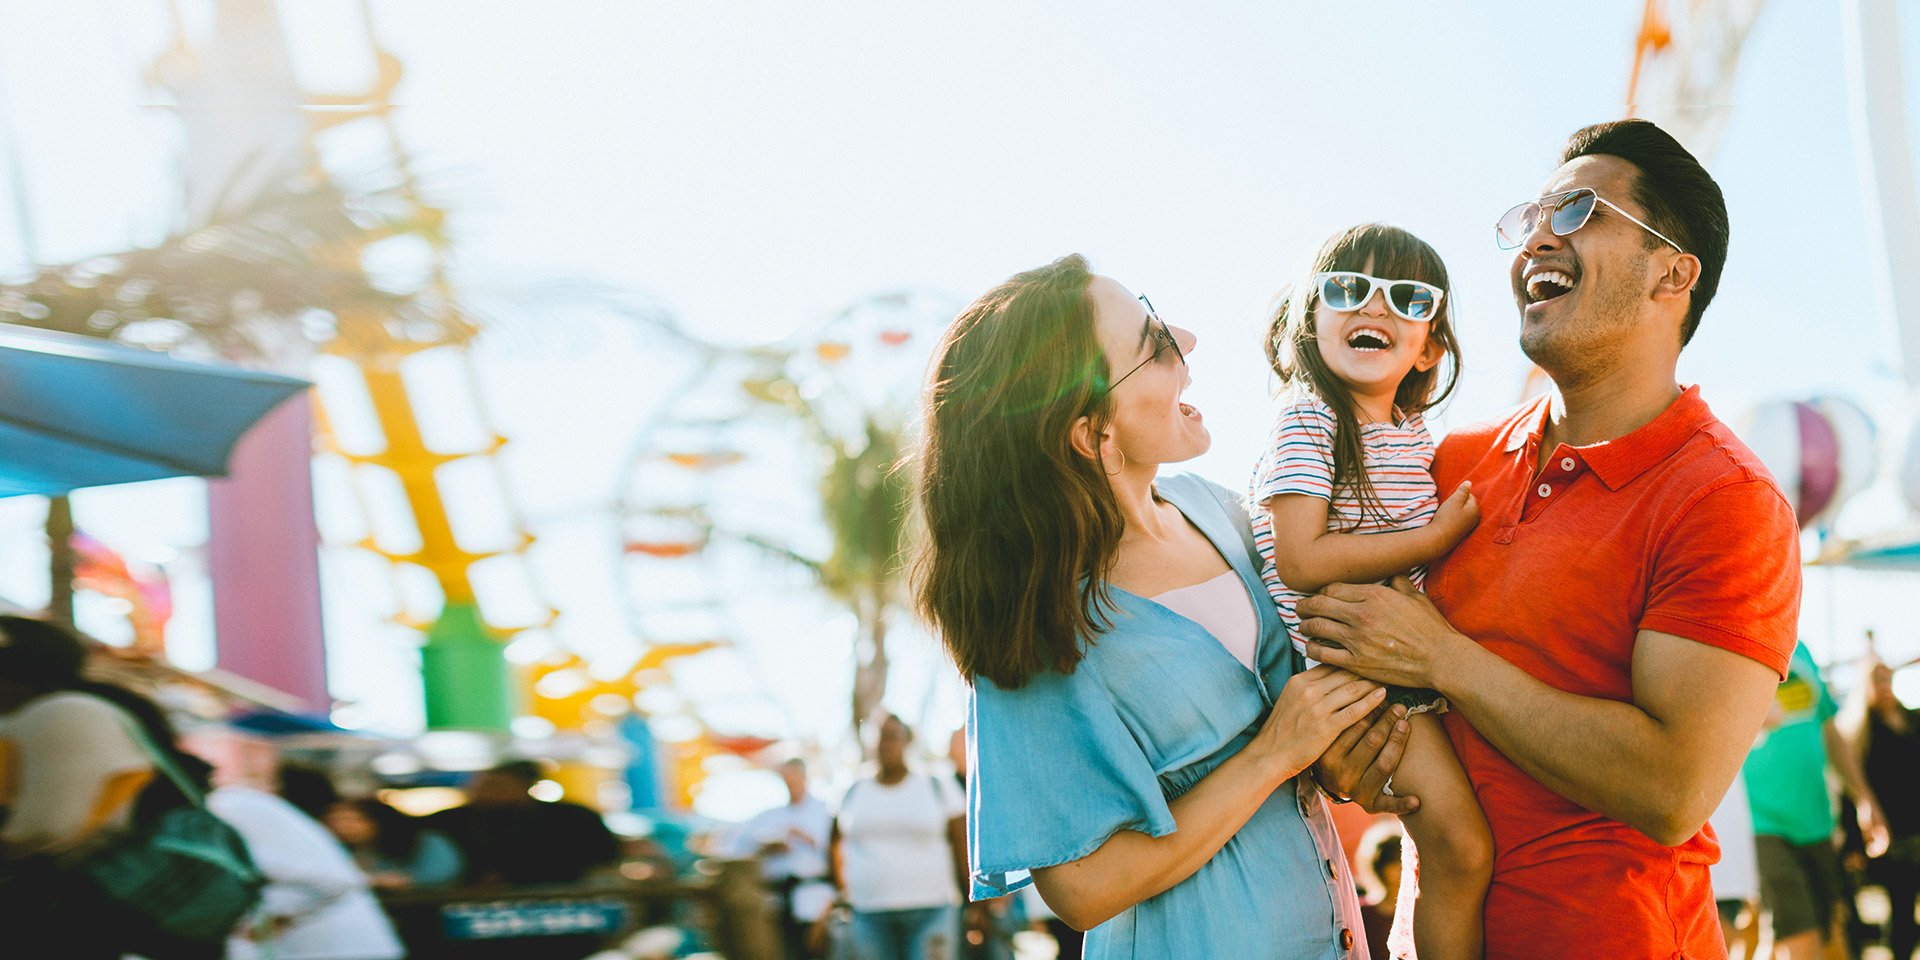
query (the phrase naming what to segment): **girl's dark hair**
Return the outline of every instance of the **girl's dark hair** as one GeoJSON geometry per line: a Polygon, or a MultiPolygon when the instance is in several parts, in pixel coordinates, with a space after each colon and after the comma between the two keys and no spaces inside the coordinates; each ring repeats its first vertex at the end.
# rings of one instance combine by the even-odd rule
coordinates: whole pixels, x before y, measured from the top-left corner
{"type": "MultiPolygon", "coordinates": [[[[210,782],[211,766],[197,757],[180,749],[174,728],[161,709],[148,698],[118,685],[89,680],[83,677],[88,648],[85,640],[62,626],[41,619],[0,614],[0,675],[43,694],[67,691],[92,695],[115,705],[133,717],[151,742],[167,755],[195,787],[204,794],[210,782]]],[[[164,772],[155,770],[155,777],[142,792],[135,806],[135,820],[146,823],[163,811],[191,802],[164,772]]]]}
{"type": "Polygon", "coordinates": [[[1315,317],[1320,297],[1312,276],[1325,272],[1354,271],[1385,278],[1419,280],[1447,290],[1436,316],[1428,323],[1428,339],[1444,347],[1444,360],[1428,370],[1411,369],[1398,386],[1394,404],[1405,417],[1437,407],[1456,388],[1461,356],[1451,321],[1453,297],[1444,263],[1431,246],[1399,227],[1374,222],[1354,227],[1329,239],[1321,248],[1304,280],[1283,289],[1267,328],[1265,352],[1283,387],[1310,391],[1328,405],[1335,417],[1332,484],[1336,497],[1343,489],[1356,500],[1362,513],[1384,514],[1384,507],[1365,470],[1364,447],[1355,406],[1344,385],[1327,366],[1316,345],[1315,317]]]}
{"type": "Polygon", "coordinates": [[[1096,435],[1103,431],[1112,407],[1105,391],[1112,375],[1096,333],[1088,264],[1077,254],[1016,275],[979,298],[956,318],[943,337],[922,403],[915,498],[922,535],[915,563],[915,606],[940,637],[964,679],[983,677],[1004,688],[1018,688],[1040,670],[1073,671],[1083,654],[1081,643],[1110,627],[1107,582],[1121,536],[1124,520],[1100,462],[1075,452],[1069,437],[1078,418],[1089,417],[1096,435]]]}
{"type": "Polygon", "coordinates": [[[369,820],[374,828],[373,848],[381,857],[394,861],[408,861],[414,857],[418,849],[422,827],[419,820],[377,799],[368,797],[340,800],[339,804],[353,807],[369,820]]]}

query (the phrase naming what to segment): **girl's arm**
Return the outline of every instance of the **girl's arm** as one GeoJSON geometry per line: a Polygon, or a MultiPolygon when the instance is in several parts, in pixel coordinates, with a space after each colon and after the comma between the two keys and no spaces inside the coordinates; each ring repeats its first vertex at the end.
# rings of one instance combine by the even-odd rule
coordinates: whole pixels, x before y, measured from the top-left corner
{"type": "Polygon", "coordinates": [[[1385,698],[1379,685],[1329,667],[1318,666],[1289,678],[1256,739],[1168,805],[1176,825],[1174,832],[1158,838],[1133,830],[1119,830],[1092,853],[1077,860],[1032,871],[1035,885],[1055,915],[1076,929],[1087,930],[1192,876],[1221,850],[1279,786],[1314,762],[1340,732],[1362,719],[1385,698]]]}
{"type": "Polygon", "coordinates": [[[1423,527],[1402,531],[1362,534],[1330,532],[1327,528],[1328,500],[1305,494],[1279,494],[1265,501],[1273,533],[1273,557],[1277,575],[1291,590],[1312,595],[1331,583],[1369,583],[1382,581],[1445,554],[1479,523],[1479,508],[1468,483],[1463,483],[1440,506],[1433,520],[1423,527]]]}

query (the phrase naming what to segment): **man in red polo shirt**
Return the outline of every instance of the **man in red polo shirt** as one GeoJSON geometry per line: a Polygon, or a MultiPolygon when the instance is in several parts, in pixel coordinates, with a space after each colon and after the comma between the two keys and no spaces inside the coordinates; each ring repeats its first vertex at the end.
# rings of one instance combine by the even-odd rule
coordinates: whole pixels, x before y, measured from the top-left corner
{"type": "Polygon", "coordinates": [[[1794,647],[1800,591],[1797,526],[1789,504],[1760,462],[1676,375],[1677,359],[1716,289],[1727,246],[1727,217],[1719,188],[1689,153],[1654,124],[1631,119],[1576,131],[1537,201],[1522,204],[1500,222],[1499,240],[1517,252],[1511,270],[1525,353],[1553,378],[1558,391],[1496,421],[1454,432],[1441,446],[1433,468],[1442,495],[1468,481],[1483,510],[1478,529],[1428,573],[1428,600],[1408,585],[1336,585],[1298,605],[1305,633],[1341,646],[1313,643],[1309,655],[1379,681],[1438,689],[1453,705],[1446,725],[1492,827],[1497,856],[1486,904],[1486,957],[1724,958],[1707,866],[1720,856],[1707,822],[1754,740],[1794,647]]]}

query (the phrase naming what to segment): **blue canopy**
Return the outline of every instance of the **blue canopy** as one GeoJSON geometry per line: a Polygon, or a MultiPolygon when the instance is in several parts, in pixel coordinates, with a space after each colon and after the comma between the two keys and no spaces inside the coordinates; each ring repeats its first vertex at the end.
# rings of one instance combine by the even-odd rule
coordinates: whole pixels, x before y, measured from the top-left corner
{"type": "Polygon", "coordinates": [[[178,360],[159,353],[126,347],[100,340],[0,323],[0,497],[29,494],[58,495],[76,488],[189,475],[224,476],[229,456],[240,435],[275,406],[309,386],[306,381],[273,374],[178,360]]]}
{"type": "Polygon", "coordinates": [[[1823,564],[1869,569],[1914,571],[1920,569],[1920,542],[1897,542],[1872,546],[1856,546],[1833,558],[1822,558],[1819,562],[1823,564]]]}

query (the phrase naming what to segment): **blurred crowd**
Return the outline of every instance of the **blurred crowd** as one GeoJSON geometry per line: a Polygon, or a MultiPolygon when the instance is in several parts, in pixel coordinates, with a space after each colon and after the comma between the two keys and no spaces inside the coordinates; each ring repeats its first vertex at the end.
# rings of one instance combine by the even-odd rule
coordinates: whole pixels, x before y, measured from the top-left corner
{"type": "MultiPolygon", "coordinates": [[[[207,762],[182,749],[166,714],[138,693],[87,679],[84,642],[64,629],[33,619],[0,616],[0,925],[20,957],[289,960],[390,960],[410,955],[394,904],[436,891],[500,891],[684,874],[700,855],[756,862],[782,954],[792,960],[1006,960],[1080,956],[1081,935],[1055,918],[1032,890],[969,904],[965,740],[957,732],[937,765],[898,716],[877,723],[873,771],[830,800],[821,798],[802,759],[779,764],[787,800],[735,826],[623,839],[589,806],[535,797],[546,774],[537,760],[513,760],[475,773],[463,784],[464,803],[412,817],[374,795],[342,795],[321,770],[283,765],[271,783],[217,783],[207,762]],[[202,845],[200,885],[238,878],[230,932],[211,939],[181,919],[178,890],[118,890],[87,878],[104,855],[159,857],[126,838],[156,836],[202,845]],[[242,854],[218,864],[221,836],[191,833],[196,810],[212,815],[242,854]]],[[[1872,656],[1841,671],[1852,687],[1844,707],[1802,644],[1749,757],[1712,823],[1723,850],[1713,881],[1732,958],[1911,957],[1920,943],[1920,723],[1894,692],[1895,668],[1872,656]]],[[[1373,956],[1386,957],[1406,842],[1392,817],[1344,822],[1373,956]]],[[[610,948],[606,935],[557,936],[512,943],[501,957],[686,957],[710,945],[694,912],[667,911],[658,928],[610,948]]]]}
{"type": "Polygon", "coordinates": [[[1920,897],[1920,735],[1912,711],[1894,694],[1895,667],[1881,661],[1869,631],[1865,657],[1837,671],[1852,687],[1843,707],[1803,642],[1795,651],[1788,678],[1780,684],[1761,733],[1733,787],[1712,820],[1722,846],[1722,860],[1713,869],[1723,928],[1735,958],[1771,955],[1782,958],[1889,956],[1907,960],[1920,944],[1915,898],[1920,897]]]}
{"type": "MultiPolygon", "coordinates": [[[[184,748],[165,710],[131,689],[88,679],[88,643],[62,627],[30,618],[0,617],[0,920],[9,957],[283,960],[381,960],[422,955],[401,908],[437,895],[503,903],[515,890],[604,892],[604,884],[691,876],[700,856],[756,861],[784,957],[1014,957],[1015,935],[1043,938],[1054,956],[1077,957],[1078,935],[1061,927],[1057,945],[1037,897],[962,906],[966,877],[964,740],[955,735],[955,770],[921,771],[908,766],[912,731],[896,716],[877,725],[876,769],[829,805],[812,793],[806,765],[796,758],[778,766],[790,800],[739,825],[656,823],[649,837],[620,837],[598,811],[542,792],[548,773],[539,761],[519,758],[473,773],[460,786],[463,802],[417,817],[371,793],[343,795],[326,771],[279,764],[269,776],[216,776],[212,765],[184,748]],[[114,856],[115,872],[134,861],[158,878],[135,890],[100,881],[114,856]]],[[[699,910],[669,909],[643,919],[650,927],[620,943],[602,932],[468,943],[449,955],[523,960],[692,956],[714,944],[699,910]]]]}

